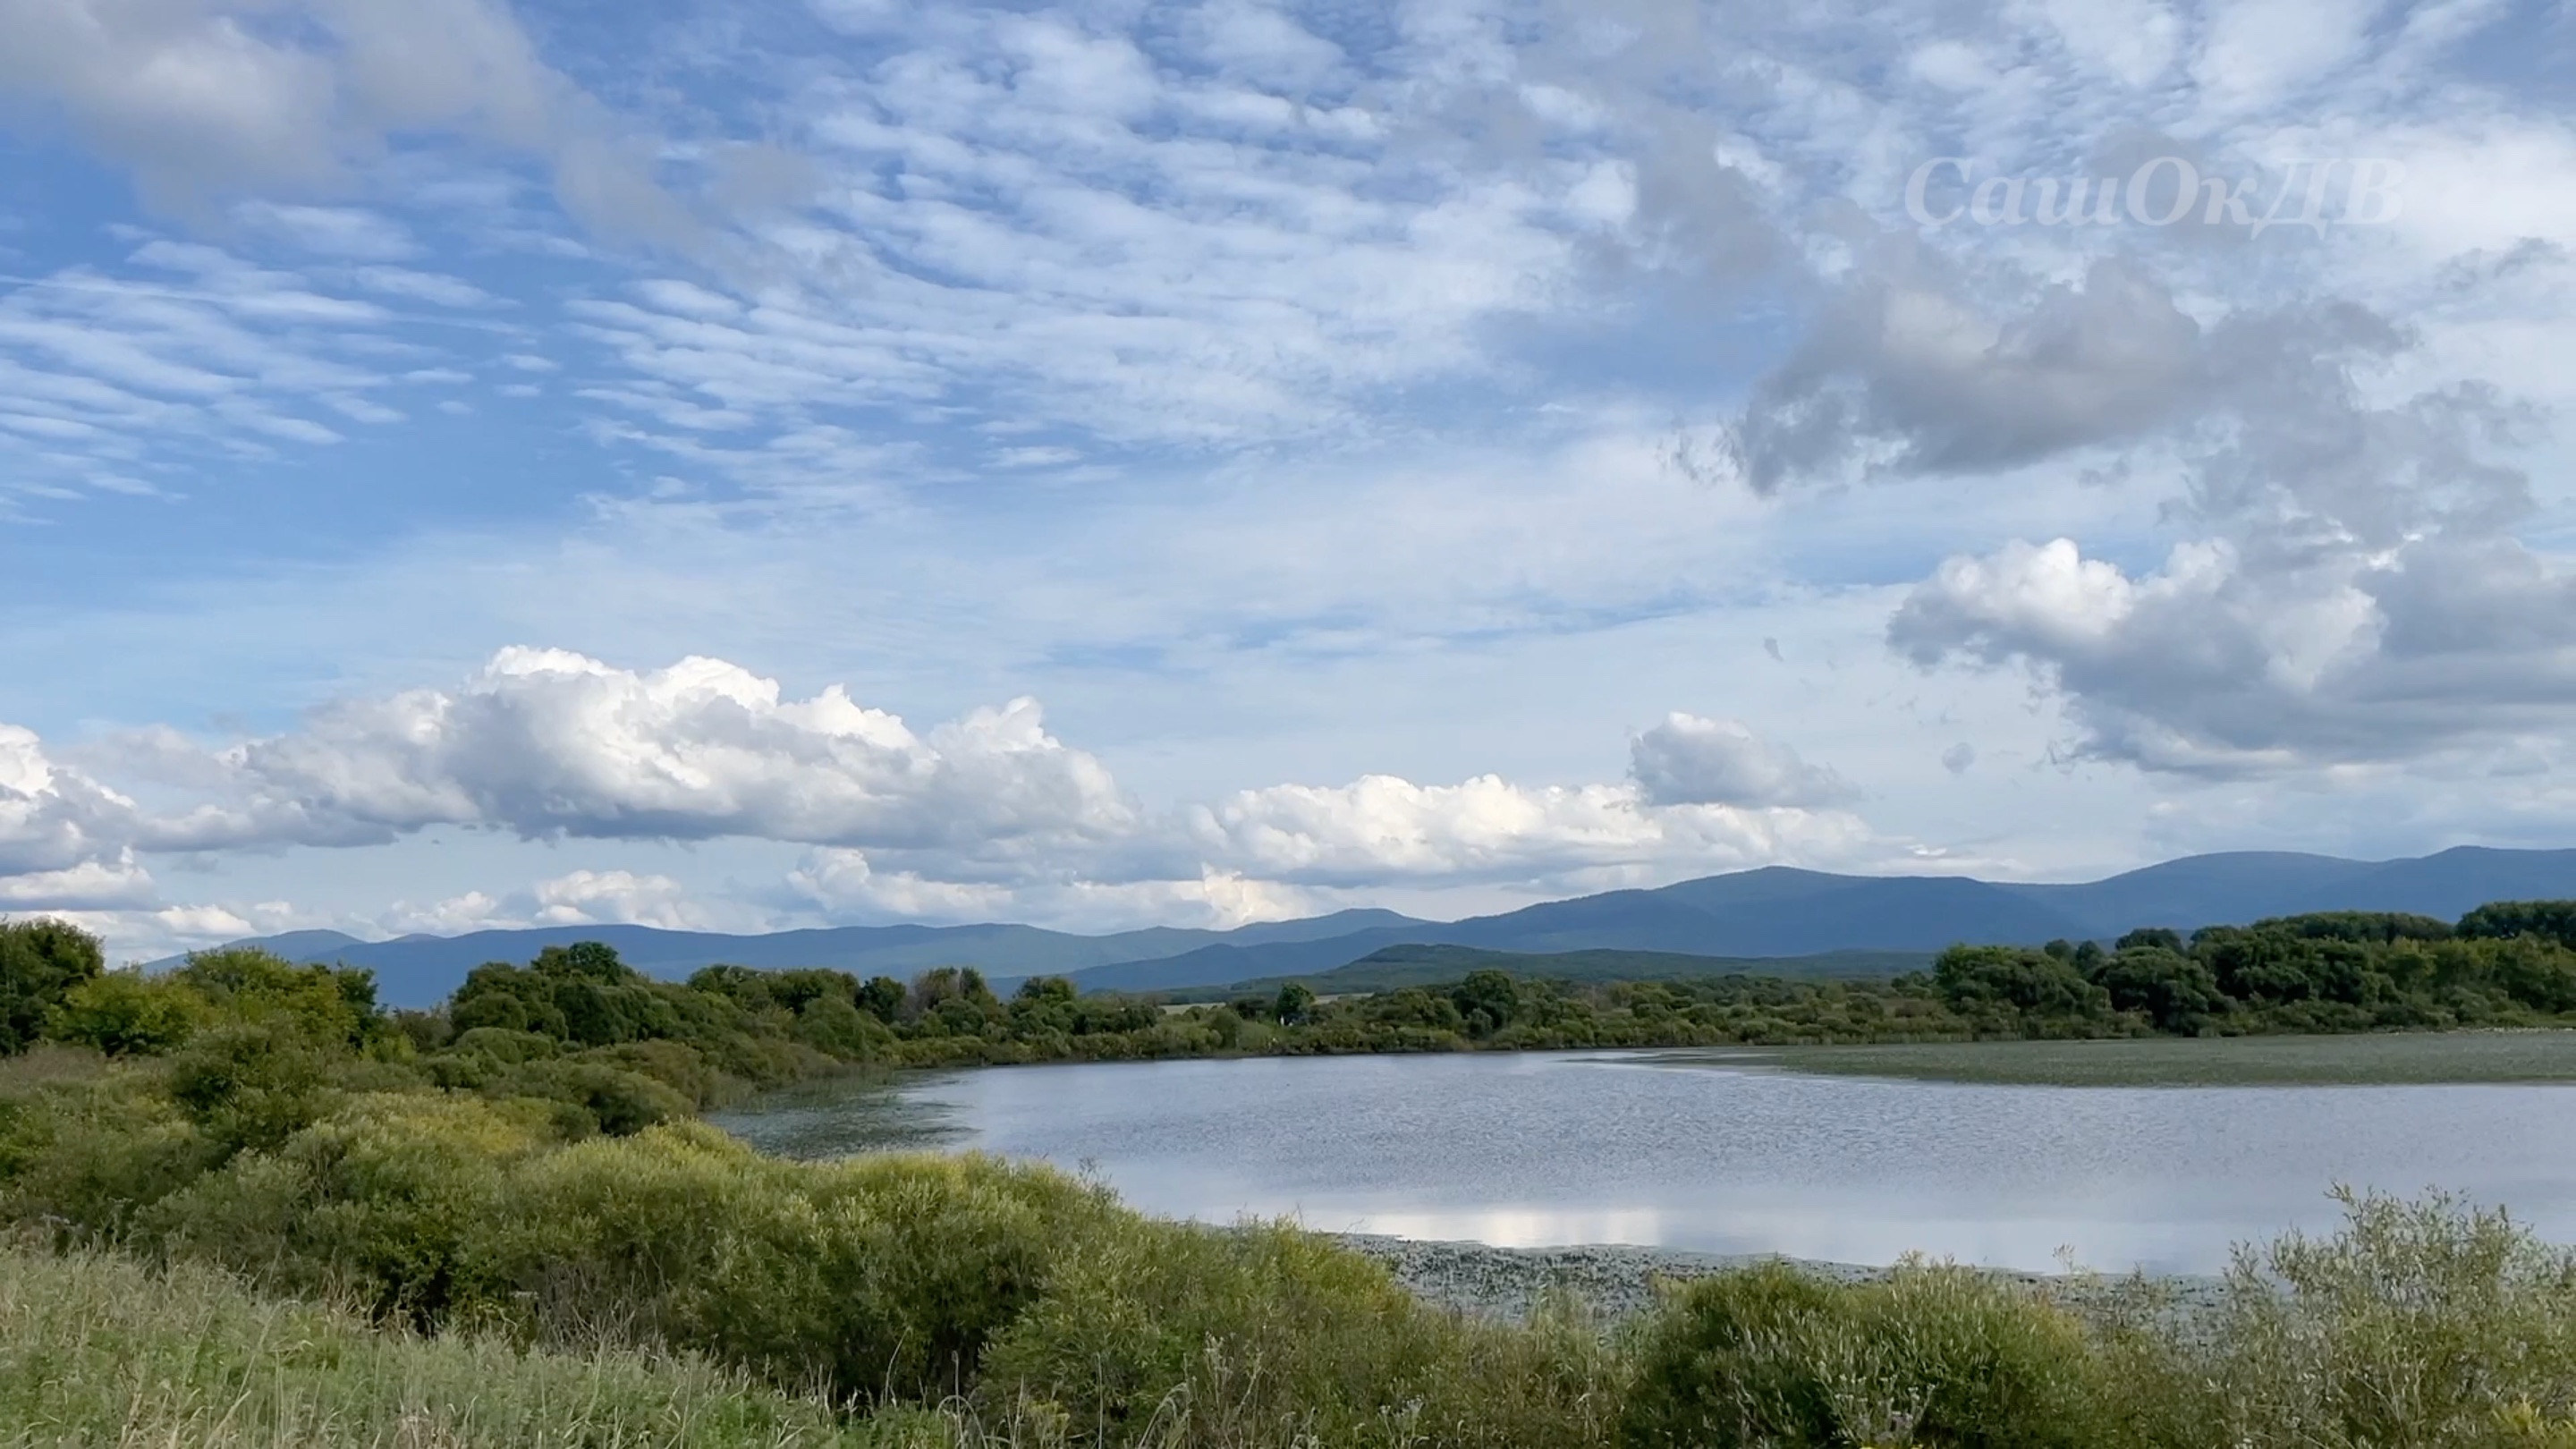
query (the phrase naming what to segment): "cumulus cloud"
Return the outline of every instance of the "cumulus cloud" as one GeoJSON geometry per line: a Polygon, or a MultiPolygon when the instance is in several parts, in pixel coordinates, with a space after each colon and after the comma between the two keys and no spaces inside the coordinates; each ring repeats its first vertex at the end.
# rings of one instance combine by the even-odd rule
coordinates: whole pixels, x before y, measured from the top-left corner
{"type": "Polygon", "coordinates": [[[1536,882],[1618,867],[1723,869],[1848,852],[1870,839],[1858,819],[1841,813],[1704,804],[1657,805],[1632,784],[1526,787],[1489,774],[1446,787],[1375,774],[1341,787],[1286,785],[1243,791],[1189,811],[1190,838],[1206,856],[1258,876],[1302,884],[1349,887],[1393,880],[1536,882]]]}
{"type": "Polygon", "coordinates": [[[131,871],[131,860],[122,853],[135,830],[135,804],[131,799],[48,757],[40,737],[18,726],[0,725],[0,877],[51,877],[67,884],[77,879],[95,883],[101,870],[131,871]]]}
{"type": "Polygon", "coordinates": [[[2527,736],[2575,701],[2576,576],[2523,543],[2516,531],[2535,509],[2527,476],[2505,461],[2531,437],[2531,412],[2475,381],[2392,395],[2363,381],[2421,351],[2413,335],[2358,305],[2332,301],[2237,317],[2212,330],[2197,365],[2212,387],[2183,453],[2186,492],[2174,516],[2192,531],[2157,568],[2134,573],[2063,538],[1948,558],[1889,621],[1889,643],[1916,663],[2022,664],[2065,700],[2085,753],[2156,769],[2205,774],[2280,773],[2320,764],[2385,762],[2527,736]]]}
{"type": "MultiPolygon", "coordinates": [[[[832,687],[803,700],[729,662],[695,657],[661,670],[631,671],[565,651],[508,648],[454,687],[346,699],[315,709],[297,730],[208,749],[166,729],[111,737],[84,754],[153,785],[151,809],[48,761],[32,733],[0,733],[0,842],[16,849],[0,866],[10,899],[45,897],[57,904],[150,904],[134,853],[380,845],[435,826],[492,829],[528,839],[759,840],[815,846],[785,881],[790,898],[827,916],[964,920],[1041,913],[1054,921],[1120,924],[1181,918],[1220,926],[1308,913],[1378,885],[1519,885],[1655,878],[1792,859],[1843,859],[1877,844],[1866,825],[1835,806],[1851,793],[1839,778],[1734,724],[1676,715],[1635,741],[1637,779],[1617,784],[1531,787],[1488,775],[1445,786],[1374,774],[1340,786],[1274,785],[1154,812],[1135,804],[1099,760],[1049,735],[1034,700],[979,710],[922,733],[832,687]]],[[[398,910],[382,924],[401,931],[620,921],[702,927],[716,919],[671,876],[582,869],[503,896],[477,892],[398,910]]]]}
{"type": "Polygon", "coordinates": [[[1677,711],[1631,741],[1631,773],[1646,803],[1653,805],[1716,805],[1746,807],[1814,807],[1848,803],[1857,792],[1832,770],[1808,764],[1789,746],[1766,740],[1740,721],[1707,719],[1677,711]]]}
{"type": "Polygon", "coordinates": [[[376,923],[391,932],[451,935],[483,930],[614,924],[634,924],[674,930],[715,929],[716,918],[682,883],[669,875],[621,870],[594,871],[585,869],[537,882],[527,889],[498,896],[475,890],[421,907],[399,902],[376,923]]]}
{"type": "Polygon", "coordinates": [[[2297,567],[2252,558],[2224,541],[2181,545],[2160,568],[2135,578],[2062,538],[2040,547],[2016,541],[1988,556],[1953,558],[1909,597],[1890,623],[1890,642],[1918,662],[2026,663],[2069,702],[2089,753],[2157,769],[2216,775],[2284,772],[2320,764],[2394,762],[2452,747],[2551,737],[2576,697],[2576,577],[2508,540],[2491,538],[2464,544],[2433,538],[2377,555],[2328,551],[2297,567]]]}
{"type": "Polygon", "coordinates": [[[778,684],[723,661],[695,657],[658,671],[630,672],[566,651],[507,648],[453,690],[426,689],[336,703],[314,712],[302,729],[209,752],[194,770],[228,798],[157,823],[144,843],[167,850],[279,841],[327,845],[378,843],[432,825],[490,826],[529,837],[748,838],[959,851],[1115,833],[1130,827],[1134,811],[1099,762],[1049,736],[1034,700],[979,710],[921,736],[893,715],[858,705],[837,685],[808,700],[783,699],[778,684]]]}
{"type": "Polygon", "coordinates": [[[1978,473],[2014,467],[2076,447],[2138,436],[2182,416],[2213,385],[2207,339],[2164,286],[2132,263],[2107,259],[2094,263],[2081,285],[2048,284],[2021,310],[1997,314],[1932,262],[1902,253],[1886,270],[1863,272],[1826,311],[1791,358],[1762,380],[1731,428],[1731,447],[1747,484],[1763,492],[1803,479],[1836,476],[1856,463],[1899,473],[1978,473]]]}
{"type": "Polygon", "coordinates": [[[863,851],[827,848],[811,852],[789,875],[787,884],[797,898],[834,919],[900,919],[961,923],[1040,918],[1065,929],[1123,929],[1156,924],[1226,929],[1259,921],[1299,918],[1333,908],[1329,896],[1301,887],[1204,866],[1194,879],[1097,880],[1081,878],[1080,862],[1067,861],[1039,877],[1008,882],[939,880],[915,870],[876,870],[863,851]]]}

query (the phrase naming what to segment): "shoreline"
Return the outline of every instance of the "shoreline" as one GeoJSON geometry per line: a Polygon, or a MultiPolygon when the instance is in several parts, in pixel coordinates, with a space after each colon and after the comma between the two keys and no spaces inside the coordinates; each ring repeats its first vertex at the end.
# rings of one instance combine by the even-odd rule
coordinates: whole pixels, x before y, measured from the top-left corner
{"type": "MultiPolygon", "coordinates": [[[[1551,1294],[1565,1293],[1607,1323],[1635,1317],[1658,1301],[1657,1284],[1680,1283],[1766,1264],[1784,1264],[1836,1282],[1857,1283],[1885,1277],[1890,1268],[1761,1254],[1733,1255],[1631,1245],[1587,1245],[1513,1248],[1470,1241],[1413,1239],[1380,1234],[1322,1233],[1326,1237],[1389,1268],[1399,1284],[1428,1303],[1478,1317],[1523,1321],[1551,1294]]],[[[2049,1294],[2075,1308],[2102,1303],[2136,1281],[2136,1275],[2070,1275],[1995,1268],[1979,1271],[2049,1294]]],[[[2226,1294],[2225,1280],[2209,1275],[2147,1275],[2146,1280],[2174,1294],[2179,1306],[2194,1310],[2215,1306],[2226,1294]]]]}

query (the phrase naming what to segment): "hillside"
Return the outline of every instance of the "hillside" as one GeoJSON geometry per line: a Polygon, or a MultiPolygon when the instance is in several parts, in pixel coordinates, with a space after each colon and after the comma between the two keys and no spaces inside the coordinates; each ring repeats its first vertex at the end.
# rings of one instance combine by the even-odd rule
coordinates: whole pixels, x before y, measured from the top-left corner
{"type": "Polygon", "coordinates": [[[1225,931],[1160,928],[1089,937],[1016,924],[849,927],[748,935],[677,932],[637,926],[578,926],[363,943],[335,932],[304,932],[260,942],[290,957],[372,967],[388,1003],[421,1006],[442,997],[482,961],[527,959],[541,947],[597,938],[650,975],[676,978],[714,962],[773,967],[814,965],[903,978],[934,965],[973,965],[998,982],[1042,974],[1069,974],[1084,991],[1167,991],[1327,973],[1392,946],[1454,946],[1527,954],[1615,951],[1725,958],[1791,958],[1857,951],[1929,953],[1961,941],[2034,945],[2054,938],[2107,940],[2142,924],[2182,929],[2321,910],[2405,910],[2449,919],[2487,900],[2576,897],[2576,852],[2460,848],[2417,859],[2371,862],[2289,853],[2234,853],[2187,857],[2089,883],[2035,884],[1933,876],[1864,877],[1773,867],[1549,902],[1454,922],[1421,922],[1387,910],[1359,910],[1225,931]]]}
{"type": "Polygon", "coordinates": [[[1852,951],[1793,957],[1716,957],[1656,952],[1593,950],[1558,953],[1518,953],[1449,945],[1400,945],[1383,948],[1347,965],[1309,976],[1248,980],[1225,985],[1192,988],[1173,994],[1176,1001],[1218,1001],[1241,995],[1268,995],[1294,979],[1327,996],[1363,994],[1456,982],[1472,971],[1495,968],[1526,979],[1575,983],[1685,980],[1726,975],[1764,976],[1797,980],[1882,980],[1929,967],[1929,953],[1852,951]]]}

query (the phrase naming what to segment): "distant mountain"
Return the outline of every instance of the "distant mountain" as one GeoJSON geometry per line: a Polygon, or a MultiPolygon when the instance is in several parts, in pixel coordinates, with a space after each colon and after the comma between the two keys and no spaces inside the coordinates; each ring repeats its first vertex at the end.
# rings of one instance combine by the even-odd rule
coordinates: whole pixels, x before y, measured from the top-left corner
{"type": "MultiPolygon", "coordinates": [[[[827,966],[864,975],[886,974],[905,977],[937,965],[975,965],[1003,981],[1036,974],[1074,973],[1103,964],[1167,956],[1216,940],[1287,944],[1421,923],[1390,910],[1356,909],[1303,920],[1262,923],[1227,932],[1173,928],[1152,928],[1104,936],[1084,936],[1021,925],[843,927],[745,935],[676,931],[632,925],[576,926],[484,931],[453,937],[418,935],[370,943],[335,931],[304,931],[234,943],[262,947],[295,961],[323,961],[367,967],[376,972],[380,999],[391,1005],[425,1006],[448,996],[474,966],[491,961],[525,962],[546,946],[593,939],[612,945],[630,965],[653,976],[676,979],[718,962],[768,968],[827,966]]],[[[149,964],[158,969],[180,963],[174,959],[149,964]]]]}
{"type": "Polygon", "coordinates": [[[1790,958],[1854,951],[1928,954],[1960,941],[2033,944],[2055,938],[2107,940],[2140,925],[2183,929],[2322,909],[2405,910],[2450,920],[2491,899],[2576,898],[2576,852],[2460,848],[2417,859],[2371,862],[2287,853],[2237,853],[2189,857],[2083,884],[1996,883],[1962,877],[1861,877],[1776,867],[1537,904],[1506,913],[1438,924],[1374,909],[1219,931],[1160,928],[1089,937],[1018,925],[856,927],[741,936],[623,926],[563,927],[367,943],[333,932],[301,932],[257,942],[294,959],[341,961],[377,970],[382,998],[392,1004],[424,1005],[446,995],[476,963],[527,960],[543,945],[597,938],[649,973],[673,978],[718,961],[754,966],[830,966],[863,975],[906,975],[939,964],[975,965],[1000,983],[1035,974],[1068,974],[1085,990],[1158,991],[1320,974],[1393,946],[1455,946],[1516,953],[1647,952],[1706,958],[1790,958]]]}
{"type": "Polygon", "coordinates": [[[1174,993],[1181,1000],[1223,1000],[1237,993],[1269,995],[1291,980],[1303,981],[1320,994],[1360,994],[1455,982],[1476,969],[1500,969],[1521,976],[1566,981],[1654,981],[1737,974],[1819,980],[1887,978],[1930,966],[1930,952],[1842,951],[1808,956],[1743,958],[1616,950],[1590,950],[1560,953],[1518,953],[1450,945],[1399,945],[1387,947],[1334,969],[1310,975],[1193,988],[1174,993]]]}

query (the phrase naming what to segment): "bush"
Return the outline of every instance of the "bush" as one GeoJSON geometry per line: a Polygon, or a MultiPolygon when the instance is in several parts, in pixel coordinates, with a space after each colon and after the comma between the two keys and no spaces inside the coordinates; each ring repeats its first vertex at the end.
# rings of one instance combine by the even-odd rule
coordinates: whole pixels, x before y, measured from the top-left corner
{"type": "Polygon", "coordinates": [[[373,1311],[428,1327],[470,1292],[474,1246],[504,1199],[509,1169],[552,1139],[545,1114],[532,1103],[497,1103],[436,1094],[360,1097],[285,1142],[277,1152],[239,1155],[228,1167],[157,1205],[144,1232],[151,1241],[251,1273],[296,1292],[350,1298],[373,1311]]]}
{"type": "Polygon", "coordinates": [[[38,919],[26,921],[0,921],[0,1056],[25,1051],[41,1038],[49,1015],[75,986],[98,976],[105,967],[100,938],[60,920],[38,919]]]}
{"type": "Polygon", "coordinates": [[[53,1237],[65,1242],[114,1242],[126,1237],[141,1214],[204,1174],[222,1156],[219,1146],[152,1082],[128,1068],[102,1077],[50,1086],[25,1099],[0,1105],[0,1214],[17,1223],[43,1225],[53,1237]]]}
{"type": "Polygon", "coordinates": [[[199,1036],[171,1059],[166,1080],[169,1097],[198,1124],[223,1155],[242,1150],[273,1148],[326,1113],[336,1096],[329,1059],[290,1017],[222,1027],[199,1036]]]}
{"type": "Polygon", "coordinates": [[[1118,1214],[1106,1193],[1049,1170],[976,1157],[888,1156],[820,1166],[765,1158],[709,1127],[666,1125],[629,1139],[593,1141],[534,1158],[516,1173],[476,1268],[493,1310],[521,1316],[543,1334],[577,1342],[605,1333],[712,1355],[782,1385],[827,1386],[837,1395],[939,1399],[971,1385],[986,1342],[1044,1292],[1058,1257],[1118,1214]]]}
{"type": "Polygon", "coordinates": [[[572,1119],[585,1129],[621,1137],[657,1124],[684,1120],[693,1114],[696,1104],[688,1096],[657,1079],[604,1061],[588,1059],[527,1061],[490,1080],[483,1089],[488,1096],[552,1101],[573,1110],[572,1119]]]}
{"type": "Polygon", "coordinates": [[[110,1056],[166,1053],[183,1045],[212,1013],[204,998],[179,980],[146,977],[138,970],[128,969],[95,976],[70,989],[48,1015],[46,1033],[55,1040],[93,1047],[110,1056]]]}
{"type": "Polygon", "coordinates": [[[1834,1284],[1786,1266],[1768,1266],[1700,1281],[1668,1303],[1647,1337],[1620,1425],[1620,1444],[1638,1449],[1690,1446],[1836,1446],[1905,1443],[1972,1449],[2072,1449],[2106,1442],[2107,1377],[2080,1324],[2034,1294],[1970,1269],[1909,1263],[1879,1282],[1834,1284]]]}
{"type": "Polygon", "coordinates": [[[2332,1447],[2576,1443],[2576,1254],[2542,1244],[2504,1215],[2439,1196],[2413,1202],[2345,1194],[2346,1225],[2329,1239],[2290,1234],[2263,1249],[2240,1249],[2223,1308],[2191,1334],[2151,1333],[2138,1337],[2129,1369],[2141,1416],[2154,1415],[2160,1442],[2193,1449],[2294,1442],[2332,1447]]]}

